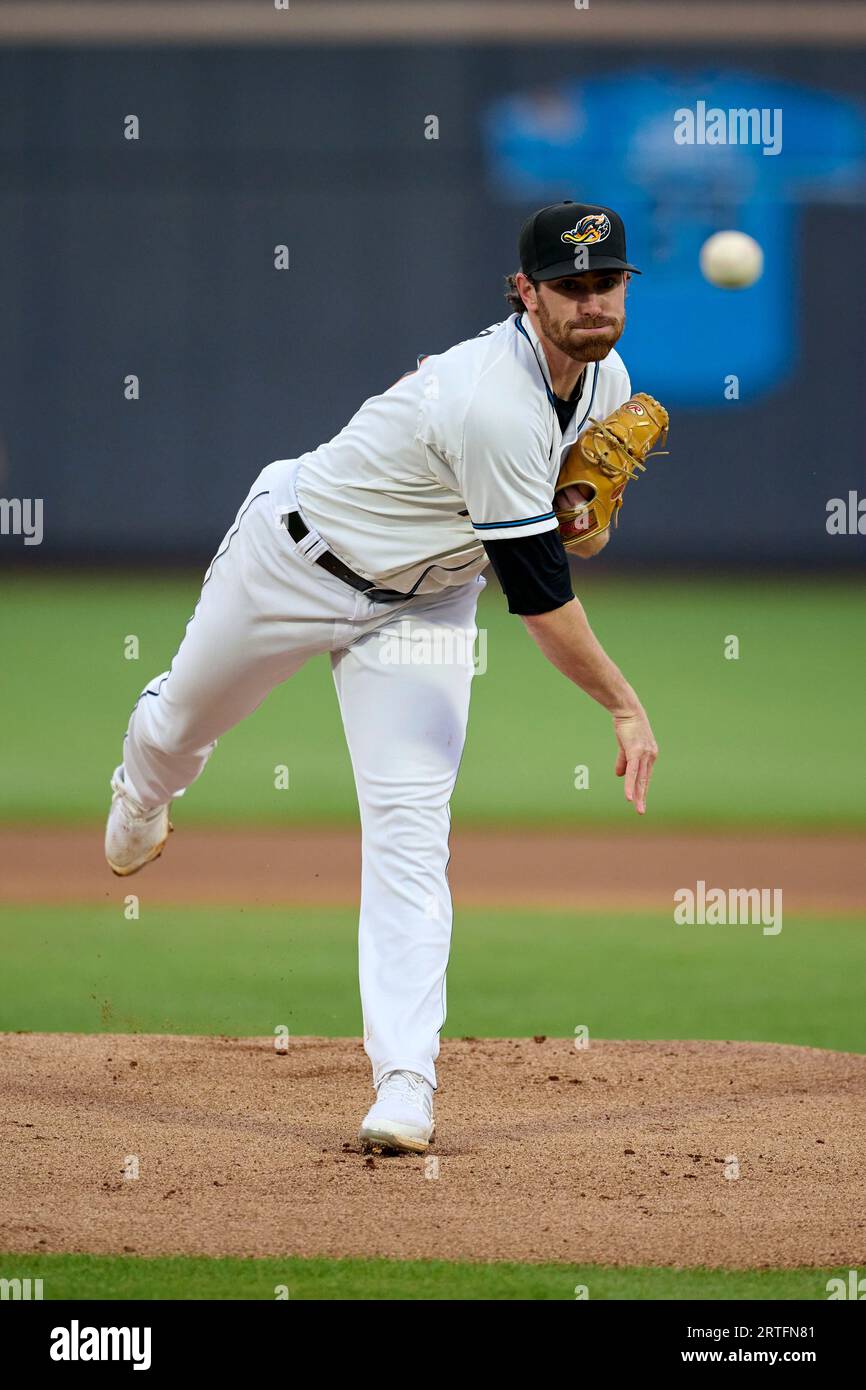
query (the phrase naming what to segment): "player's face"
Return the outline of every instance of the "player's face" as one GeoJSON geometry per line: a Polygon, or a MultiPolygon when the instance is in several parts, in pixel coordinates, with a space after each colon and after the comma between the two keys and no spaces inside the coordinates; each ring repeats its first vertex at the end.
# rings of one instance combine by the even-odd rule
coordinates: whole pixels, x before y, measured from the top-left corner
{"type": "Polygon", "coordinates": [[[604,359],[622,335],[625,323],[625,272],[618,270],[600,270],[586,272],[536,284],[536,310],[543,334],[568,356],[582,362],[604,359]]]}

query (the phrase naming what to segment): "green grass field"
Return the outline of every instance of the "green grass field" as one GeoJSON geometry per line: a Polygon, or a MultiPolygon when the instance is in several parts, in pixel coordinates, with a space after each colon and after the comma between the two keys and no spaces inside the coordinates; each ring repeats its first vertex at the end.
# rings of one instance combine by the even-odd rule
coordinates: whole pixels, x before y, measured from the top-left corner
{"type": "MultiPolygon", "coordinates": [[[[713,1039],[784,1042],[866,1053],[866,1019],[862,1006],[862,981],[866,973],[866,933],[857,919],[792,916],[777,937],[764,937],[758,927],[676,927],[668,914],[560,914],[463,910],[455,925],[448,984],[449,1014],[444,1036],[571,1036],[580,1022],[597,1038],[713,1039]]],[[[4,963],[4,988],[0,997],[0,1031],[140,1032],[271,1035],[275,1018],[297,1035],[360,1036],[361,1024],[357,991],[356,916],[351,910],[299,909],[250,910],[146,906],[137,922],[125,921],[120,894],[117,906],[0,908],[0,954],[4,963]]]]}
{"type": "Polygon", "coordinates": [[[835,1274],[847,1279],[847,1270],[813,1269],[743,1271],[531,1264],[336,1259],[242,1259],[101,1257],[85,1255],[0,1255],[0,1278],[42,1278],[44,1299],[142,1299],[273,1300],[279,1297],[294,1300],[573,1300],[579,1296],[591,1300],[826,1300],[826,1281],[835,1274]]]}
{"type": "MultiPolygon", "coordinates": [[[[866,749],[854,721],[850,692],[866,685],[866,651],[860,638],[864,587],[856,582],[606,578],[603,569],[575,579],[598,635],[635,685],[651,714],[662,751],[653,786],[651,814],[655,825],[767,824],[800,826],[865,825],[866,749]],[[724,641],[731,633],[739,638],[739,660],[724,659],[724,641]]],[[[168,666],[198,595],[200,577],[71,576],[8,579],[0,616],[0,649],[16,658],[2,662],[0,821],[101,819],[129,711],[145,683],[168,666]],[[124,660],[124,641],[131,634],[139,639],[140,659],[124,660]]],[[[614,750],[608,716],[547,665],[498,593],[491,591],[482,600],[479,623],[486,631],[487,672],[475,681],[468,744],[452,809],[461,822],[631,825],[613,771],[614,750]],[[574,767],[582,763],[590,768],[589,790],[574,790],[574,767]]],[[[182,815],[188,823],[226,821],[346,823],[355,819],[353,786],[327,660],[321,656],[275,693],[243,726],[225,736],[205,776],[186,797],[182,815]],[[279,762],[290,766],[290,790],[274,790],[272,769],[279,762]]]]}
{"type": "MultiPolygon", "coordinates": [[[[853,918],[791,917],[776,938],[751,929],[676,929],[668,915],[525,913],[469,911],[459,913],[449,976],[449,1017],[445,1036],[572,1035],[576,1022],[586,1023],[595,1038],[715,1038],[785,1042],[865,1052],[866,1038],[860,983],[866,967],[866,934],[853,918]]],[[[139,921],[127,922],[117,906],[0,908],[0,941],[5,987],[0,996],[0,1031],[162,1032],[270,1035],[276,1017],[296,1034],[359,1035],[354,912],[318,909],[251,911],[146,907],[139,921]]],[[[278,1284],[295,1300],[573,1300],[576,1285],[586,1285],[590,1300],[824,1300],[831,1270],[686,1270],[372,1260],[276,1260],[0,1255],[0,1278],[44,1278],[47,1299],[274,1299],[278,1284]]]]}
{"type": "MultiPolygon", "coordinates": [[[[598,635],[639,690],[651,714],[662,751],[651,795],[651,822],[660,827],[863,828],[866,756],[850,694],[866,685],[866,654],[861,640],[863,585],[856,582],[607,578],[602,565],[574,577],[598,635]],[[739,638],[739,660],[723,657],[728,635],[739,638]]],[[[447,1036],[569,1036],[583,1023],[595,1038],[750,1040],[866,1052],[861,982],[866,972],[866,933],[854,917],[786,913],[782,933],[766,938],[757,927],[675,927],[669,913],[458,910],[449,969],[447,1036]]],[[[8,906],[0,907],[0,1031],[159,1032],[270,1036],[277,1018],[293,1033],[359,1037],[355,911],[149,906],[144,891],[139,921],[123,917],[124,884],[90,907],[8,906]]],[[[7,576],[1,615],[0,823],[100,823],[129,710],[146,680],[167,667],[198,595],[200,576],[7,576]],[[141,659],[124,660],[125,640],[137,637],[141,659]]],[[[370,1260],[271,1260],[0,1255],[0,1278],[43,1277],[46,1298],[273,1298],[278,1284],[294,1299],[574,1299],[576,1285],[587,1285],[590,1299],[825,1299],[830,1269],[719,1271],[370,1260]]],[[[550,668],[492,589],[480,606],[487,668],[475,683],[469,738],[452,811],[458,823],[636,828],[613,773],[613,743],[607,716],[550,668]],[[590,789],[574,790],[575,765],[590,767],[590,789]]],[[[206,775],[178,809],[178,823],[346,824],[356,821],[350,769],[326,658],[318,658],[222,742],[206,775]],[[274,790],[274,764],[289,764],[291,790],[274,790]]]]}

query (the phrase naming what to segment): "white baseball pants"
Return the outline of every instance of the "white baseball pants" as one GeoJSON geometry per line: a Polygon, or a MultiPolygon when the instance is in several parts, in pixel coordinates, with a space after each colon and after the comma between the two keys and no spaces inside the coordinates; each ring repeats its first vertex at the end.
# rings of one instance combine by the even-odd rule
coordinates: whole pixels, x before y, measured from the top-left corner
{"type": "Polygon", "coordinates": [[[181,795],[203,770],[219,736],[254,710],[274,686],[290,677],[314,654],[329,652],[357,789],[362,827],[362,873],[359,943],[359,965],[365,1048],[372,1064],[374,1086],[392,1069],[409,1069],[436,1086],[435,1061],[446,1010],[445,978],[453,914],[447,879],[450,800],[463,750],[472,676],[476,601],[485,581],[480,577],[436,595],[392,603],[373,602],[314,563],[323,545],[315,530],[296,545],[277,516],[270,489],[279,468],[280,502],[286,497],[286,461],[266,467],[254,485],[205,576],[201,596],[171,668],[146,686],[131,716],[124,748],[124,773],[131,793],[148,809],[181,795]]]}

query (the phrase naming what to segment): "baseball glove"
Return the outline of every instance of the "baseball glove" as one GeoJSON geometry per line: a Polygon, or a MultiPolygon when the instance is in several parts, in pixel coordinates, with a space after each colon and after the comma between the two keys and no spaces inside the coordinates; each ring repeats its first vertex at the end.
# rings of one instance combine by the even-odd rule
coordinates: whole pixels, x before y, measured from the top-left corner
{"type": "Polygon", "coordinates": [[[591,419],[590,426],[571,447],[557,478],[554,502],[561,538],[566,549],[574,549],[582,542],[603,532],[614,522],[622,505],[624,489],[630,480],[645,470],[645,462],[656,443],[666,443],[669,420],[668,412],[658,401],[644,393],[636,393],[602,422],[591,419]]]}

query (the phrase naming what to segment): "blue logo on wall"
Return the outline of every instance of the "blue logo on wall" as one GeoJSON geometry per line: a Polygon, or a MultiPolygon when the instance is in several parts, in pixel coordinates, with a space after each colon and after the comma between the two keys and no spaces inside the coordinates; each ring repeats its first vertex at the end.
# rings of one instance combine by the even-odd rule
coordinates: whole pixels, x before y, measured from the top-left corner
{"type": "Polygon", "coordinates": [[[827,93],[732,72],[687,78],[681,73],[635,71],[623,76],[596,78],[508,96],[489,107],[484,117],[484,142],[490,178],[498,194],[531,208],[563,198],[615,207],[625,219],[630,259],[646,273],[629,288],[632,307],[622,350],[633,380],[672,404],[718,405],[725,376],[736,374],[742,400],[753,399],[783,384],[796,369],[799,338],[800,233],[802,208],[810,204],[860,204],[864,197],[864,115],[861,106],[827,93]],[[699,273],[699,250],[707,235],[732,227],[754,236],[766,251],[763,277],[748,291],[725,291],[710,286],[699,273]],[[765,115],[751,124],[742,117],[749,111],[765,115]],[[681,113],[695,112],[692,124],[681,113]]]}

